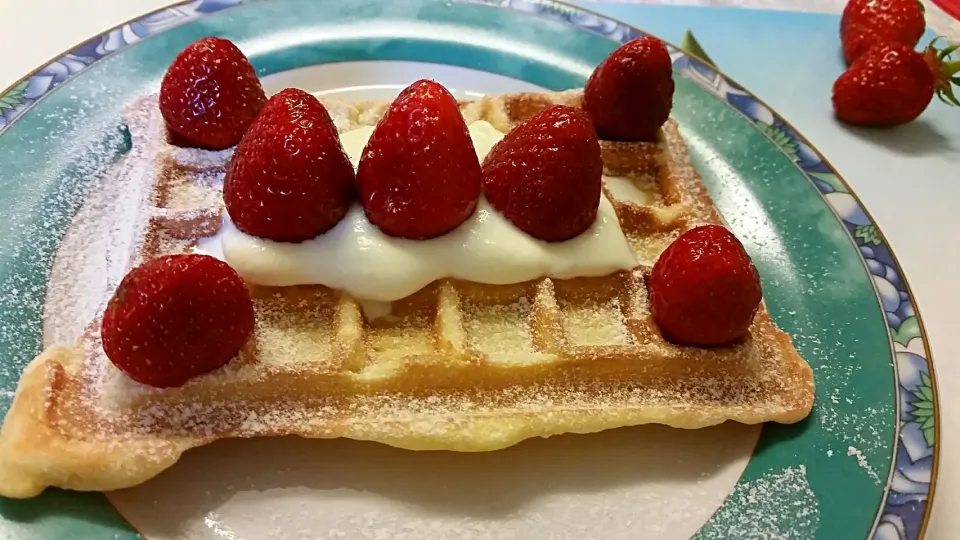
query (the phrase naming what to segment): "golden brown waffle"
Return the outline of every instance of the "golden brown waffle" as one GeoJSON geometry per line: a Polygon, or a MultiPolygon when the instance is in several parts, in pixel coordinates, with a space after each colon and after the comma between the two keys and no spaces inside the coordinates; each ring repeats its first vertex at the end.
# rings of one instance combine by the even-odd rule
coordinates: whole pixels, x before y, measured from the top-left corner
{"type": "MultiPolygon", "coordinates": [[[[51,346],[27,367],[0,436],[0,496],[31,497],[49,485],[81,490],[112,490],[141,483],[175,463],[184,450],[221,438],[292,434],[319,438],[342,437],[377,441],[402,448],[486,451],[510,446],[526,438],[650,423],[693,429],[732,420],[745,423],[796,422],[810,413],[814,388],[811,370],[763,309],[741,344],[711,349],[675,346],[663,340],[649,313],[645,283],[649,267],[663,249],[685,229],[720,220],[690,161],[674,121],[669,121],[656,144],[602,142],[605,175],[612,176],[605,188],[641,265],[634,270],[599,278],[549,279],[499,287],[444,279],[393,305],[390,316],[367,321],[355,299],[322,286],[252,289],[258,318],[254,338],[229,365],[174,389],[151,389],[130,381],[106,360],[99,343],[97,316],[76,346],[51,346]]],[[[132,104],[127,117],[134,148],[109,179],[142,203],[136,217],[124,227],[108,223],[103,226],[134,230],[134,238],[103,255],[127,268],[157,255],[190,251],[198,238],[216,233],[223,213],[218,188],[229,153],[178,149],[168,144],[154,96],[132,104]]],[[[483,118],[502,131],[554,103],[577,105],[580,91],[547,94],[514,94],[461,104],[467,122],[483,118]]],[[[326,103],[340,130],[376,123],[387,103],[326,103]]],[[[70,279],[69,272],[55,270],[52,279],[70,279]]]]}

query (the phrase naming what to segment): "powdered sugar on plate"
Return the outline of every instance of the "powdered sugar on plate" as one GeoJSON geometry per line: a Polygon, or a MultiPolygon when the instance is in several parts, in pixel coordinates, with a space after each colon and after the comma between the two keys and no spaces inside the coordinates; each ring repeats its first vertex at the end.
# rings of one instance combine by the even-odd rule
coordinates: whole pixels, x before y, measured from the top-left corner
{"type": "Polygon", "coordinates": [[[847,452],[847,456],[855,456],[858,465],[865,470],[870,477],[874,479],[877,484],[881,484],[883,483],[878,475],[867,461],[865,455],[858,449],[852,446],[849,446],[847,452]]]}
{"type": "MultiPolygon", "coordinates": [[[[99,180],[117,159],[118,152],[124,145],[125,134],[118,129],[117,119],[87,112],[93,105],[73,99],[74,115],[49,114],[37,116],[32,129],[20,130],[13,126],[4,134],[4,152],[24,151],[18,160],[4,158],[4,175],[0,183],[10,190],[5,193],[4,219],[0,223],[0,265],[3,269],[0,308],[4,322],[0,330],[0,349],[4,356],[2,376],[8,392],[13,390],[23,367],[43,346],[38,329],[42,318],[53,325],[44,329],[54,336],[68,336],[71,341],[77,338],[76,327],[56,328],[58,322],[86,324],[91,319],[86,316],[103,295],[98,275],[80,272],[70,280],[72,290],[54,291],[48,287],[48,271],[61,243],[61,235],[96,186],[110,184],[99,180]],[[37,155],[37,150],[57,148],[54,154],[37,155]],[[52,310],[56,312],[57,318],[44,316],[52,310]]],[[[90,247],[91,256],[103,258],[102,244],[105,235],[88,233],[85,241],[90,247]]],[[[59,272],[67,272],[85,265],[61,265],[59,272]]]]}
{"type": "Polygon", "coordinates": [[[769,540],[815,538],[819,524],[818,499],[807,481],[807,470],[804,464],[764,475],[758,479],[738,484],[724,505],[698,535],[698,539],[707,540],[735,538],[739,540],[769,540]]]}

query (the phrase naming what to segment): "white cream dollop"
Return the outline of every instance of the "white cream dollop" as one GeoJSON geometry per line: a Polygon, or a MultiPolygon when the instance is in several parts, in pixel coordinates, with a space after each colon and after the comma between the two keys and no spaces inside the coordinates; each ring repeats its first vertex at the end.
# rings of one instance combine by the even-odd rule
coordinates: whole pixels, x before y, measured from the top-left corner
{"type": "MultiPolygon", "coordinates": [[[[512,284],[543,277],[565,278],[599,276],[636,267],[637,261],[621,229],[612,204],[602,195],[596,221],[587,231],[569,241],[550,243],[533,238],[511,224],[481,196],[474,214],[458,228],[443,236],[426,240],[410,240],[388,236],[367,220],[362,207],[355,203],[343,219],[329,231],[313,239],[298,243],[283,243],[248,235],[237,228],[227,216],[218,235],[200,243],[197,249],[222,258],[250,283],[267,286],[284,286],[318,284],[345,291],[359,299],[388,302],[406,297],[432,282],[442,278],[457,278],[485,284],[512,284]]],[[[481,162],[489,151],[504,135],[487,122],[480,121],[469,124],[469,131],[481,162]]],[[[373,127],[362,127],[341,134],[342,144],[355,168],[373,127]]]]}

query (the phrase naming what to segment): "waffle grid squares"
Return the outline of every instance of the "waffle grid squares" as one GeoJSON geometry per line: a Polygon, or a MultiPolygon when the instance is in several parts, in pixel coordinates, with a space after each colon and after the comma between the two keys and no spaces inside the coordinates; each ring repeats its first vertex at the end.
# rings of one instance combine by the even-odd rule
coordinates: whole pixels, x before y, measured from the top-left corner
{"type": "MultiPolygon", "coordinates": [[[[366,320],[357,301],[321,287],[296,287],[287,291],[255,292],[260,319],[255,340],[268,342],[258,350],[268,351],[278,348],[270,334],[283,334],[279,320],[292,317],[284,311],[312,313],[313,317],[285,325],[298,334],[284,339],[301,343],[294,362],[266,355],[258,361],[278,366],[322,356],[328,360],[313,366],[328,373],[348,372],[368,381],[396,372],[396,363],[444,360],[451,366],[467,363],[515,366],[555,363],[567,358],[617,357],[629,352],[640,357],[637,344],[665,345],[645,309],[645,285],[640,272],[607,277],[564,280],[545,279],[523,284],[493,287],[445,280],[394,304],[392,314],[379,320],[366,320]],[[267,306],[265,298],[294,296],[267,306]],[[295,303],[301,306],[299,310],[284,310],[280,305],[295,303]],[[336,329],[329,332],[320,331],[328,325],[336,329]]],[[[683,205],[678,182],[664,159],[663,143],[624,143],[601,141],[605,175],[624,178],[649,199],[644,203],[617,199],[610,189],[605,189],[632,244],[647,244],[637,255],[651,261],[659,249],[691,225],[691,209],[683,205]]],[[[169,144],[161,154],[160,184],[155,192],[154,243],[147,246],[145,258],[185,251],[191,239],[214,234],[224,213],[221,202],[215,198],[230,153],[207,152],[207,159],[184,159],[182,151],[169,144]]],[[[578,106],[579,94],[569,93],[551,96],[527,95],[527,99],[504,102],[489,99],[461,104],[466,121],[486,120],[503,132],[555,102],[578,106]]],[[[385,110],[384,103],[362,103],[349,110],[346,121],[340,118],[341,131],[376,123],[385,110]]]]}

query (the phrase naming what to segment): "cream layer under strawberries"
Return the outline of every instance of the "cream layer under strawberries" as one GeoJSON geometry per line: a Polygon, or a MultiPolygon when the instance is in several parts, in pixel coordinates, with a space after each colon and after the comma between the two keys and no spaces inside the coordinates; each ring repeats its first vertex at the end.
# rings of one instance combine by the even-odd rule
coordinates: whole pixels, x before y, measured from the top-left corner
{"type": "MultiPolygon", "coordinates": [[[[544,277],[567,278],[599,276],[636,267],[637,261],[623,233],[611,202],[601,195],[596,222],[587,231],[569,241],[550,243],[533,238],[511,224],[481,195],[475,213],[458,228],[443,236],[426,240],[411,240],[388,236],[368,221],[361,206],[355,203],[344,218],[329,231],[313,239],[298,243],[283,243],[248,235],[237,228],[227,216],[218,234],[199,243],[198,250],[225,259],[247,282],[267,286],[284,286],[318,284],[344,291],[361,300],[389,302],[406,297],[434,281],[443,278],[457,278],[485,284],[513,284],[544,277]]],[[[468,125],[471,138],[481,161],[504,134],[485,121],[477,121],[468,125]]],[[[355,168],[374,127],[365,126],[341,133],[342,144],[355,168]]]]}

